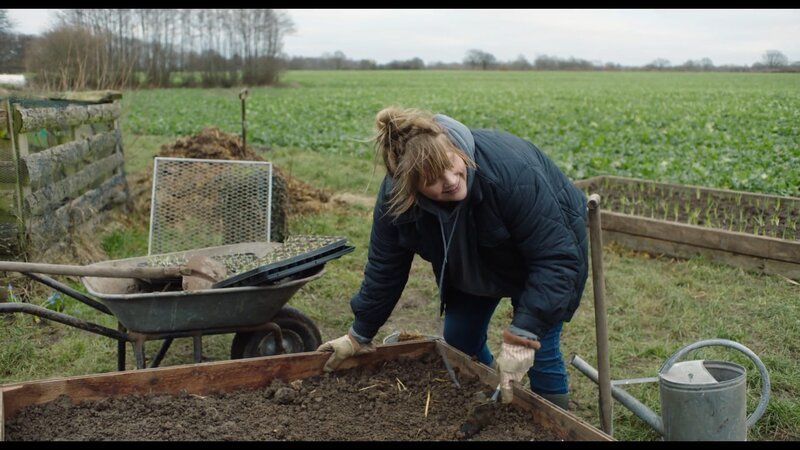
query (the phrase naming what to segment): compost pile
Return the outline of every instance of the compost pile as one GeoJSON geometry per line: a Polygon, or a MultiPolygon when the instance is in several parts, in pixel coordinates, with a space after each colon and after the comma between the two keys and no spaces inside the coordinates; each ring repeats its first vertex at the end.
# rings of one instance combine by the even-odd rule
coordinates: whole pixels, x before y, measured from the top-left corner
{"type": "MultiPolygon", "coordinates": [[[[228,160],[257,161],[265,161],[254,149],[263,149],[252,145],[244,147],[240,136],[223,132],[218,127],[207,127],[195,135],[179,138],[173,143],[162,145],[158,156],[165,157],[228,160]]],[[[323,210],[330,205],[331,195],[323,190],[315,188],[291,176],[273,164],[273,174],[281,178],[286,184],[286,194],[289,200],[287,207],[289,214],[312,212],[323,210]]],[[[127,177],[136,209],[145,212],[149,211],[151,200],[152,178],[152,171],[127,177]]]]}
{"type": "MultiPolygon", "coordinates": [[[[28,406],[20,410],[6,425],[6,439],[13,441],[36,440],[151,440],[174,441],[190,440],[355,441],[447,441],[460,439],[459,430],[475,404],[476,393],[482,396],[492,390],[476,379],[458,374],[461,387],[457,388],[448,376],[441,359],[433,354],[414,360],[391,360],[374,369],[364,367],[288,382],[275,379],[267,388],[203,395],[182,393],[178,395],[155,394],[135,395],[73,404],[65,395],[45,404],[28,406]]],[[[500,440],[538,441],[559,439],[542,430],[537,430],[529,414],[515,405],[490,404],[482,430],[470,439],[483,441],[500,440]]]]}

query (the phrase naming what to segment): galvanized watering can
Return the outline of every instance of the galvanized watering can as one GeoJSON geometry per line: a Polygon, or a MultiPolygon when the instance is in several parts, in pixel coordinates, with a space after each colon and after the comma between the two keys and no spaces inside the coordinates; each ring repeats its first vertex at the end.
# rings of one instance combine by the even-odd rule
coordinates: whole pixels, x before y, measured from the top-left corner
{"type": "MultiPolygon", "coordinates": [[[[769,400],[770,384],[767,370],[759,358],[750,350],[739,343],[722,339],[710,339],[696,342],[678,350],[664,363],[655,378],[612,381],[611,395],[669,441],[747,441],[747,432],[764,413],[769,400]],[[746,371],[743,366],[726,361],[702,360],[678,362],[680,358],[695,349],[716,345],[734,348],[746,354],[756,364],[761,376],[761,398],[753,413],[746,418],[746,371]],[[658,381],[660,391],[661,417],[618,386],[649,381],[658,381]]],[[[598,372],[574,354],[569,362],[598,384],[598,372]]]]}

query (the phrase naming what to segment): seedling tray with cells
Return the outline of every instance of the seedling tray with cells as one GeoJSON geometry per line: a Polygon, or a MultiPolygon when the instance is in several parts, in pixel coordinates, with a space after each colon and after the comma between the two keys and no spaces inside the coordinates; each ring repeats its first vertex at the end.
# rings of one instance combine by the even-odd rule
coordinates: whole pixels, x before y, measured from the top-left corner
{"type": "Polygon", "coordinates": [[[354,250],[354,246],[348,246],[345,237],[329,236],[299,235],[287,238],[283,245],[260,258],[253,258],[249,260],[241,255],[223,261],[229,268],[230,272],[238,274],[213,285],[214,288],[218,288],[242,286],[255,286],[275,283],[288,277],[305,273],[332,259],[337,258],[354,250]]]}

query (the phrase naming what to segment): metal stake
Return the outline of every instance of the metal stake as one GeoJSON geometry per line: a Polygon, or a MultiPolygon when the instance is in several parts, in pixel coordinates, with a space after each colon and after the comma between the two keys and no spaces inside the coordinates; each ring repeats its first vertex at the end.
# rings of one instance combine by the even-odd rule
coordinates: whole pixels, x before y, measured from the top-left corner
{"type": "Polygon", "coordinates": [[[595,308],[596,331],[600,400],[600,414],[602,430],[613,437],[612,408],[612,397],[608,343],[607,315],[604,297],[604,277],[602,261],[602,241],[600,211],[600,196],[596,194],[591,194],[588,199],[589,223],[593,284],[595,308]]]}
{"type": "Polygon", "coordinates": [[[246,109],[245,102],[249,92],[247,88],[243,88],[239,93],[239,98],[241,101],[241,115],[242,131],[242,135],[243,151],[247,150],[246,149],[246,109]]]}

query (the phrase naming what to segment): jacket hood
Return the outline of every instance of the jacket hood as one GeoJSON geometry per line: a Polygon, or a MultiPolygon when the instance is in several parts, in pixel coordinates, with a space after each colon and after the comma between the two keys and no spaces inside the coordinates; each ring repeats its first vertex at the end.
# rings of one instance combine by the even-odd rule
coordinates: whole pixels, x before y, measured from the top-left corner
{"type": "Polygon", "coordinates": [[[436,114],[432,119],[445,128],[452,142],[455,144],[471,158],[474,159],[475,147],[475,143],[474,138],[470,130],[463,124],[448,116],[441,114],[436,114]]]}

